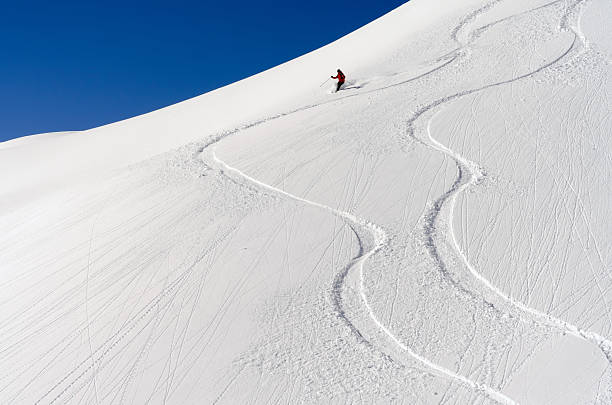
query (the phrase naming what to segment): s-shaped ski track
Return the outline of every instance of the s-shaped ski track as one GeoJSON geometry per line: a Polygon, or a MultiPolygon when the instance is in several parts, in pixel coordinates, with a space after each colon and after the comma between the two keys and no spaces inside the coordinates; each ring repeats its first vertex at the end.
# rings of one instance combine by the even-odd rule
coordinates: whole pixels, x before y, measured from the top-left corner
{"type": "MultiPolygon", "coordinates": [[[[488,289],[520,312],[527,314],[534,320],[595,344],[599,348],[610,364],[612,364],[612,341],[596,332],[582,329],[571,323],[529,306],[505,293],[477,271],[470,262],[457,241],[453,227],[453,219],[456,202],[458,195],[475,185],[483,176],[478,164],[468,159],[436,140],[431,133],[431,123],[437,114],[443,110],[439,107],[464,97],[534,76],[538,73],[557,64],[573,52],[582,52],[587,46],[586,40],[578,26],[569,22],[569,15],[586,0],[578,0],[565,13],[560,24],[560,29],[571,30],[575,36],[572,43],[563,53],[549,62],[532,71],[507,80],[485,85],[479,88],[464,91],[438,99],[416,111],[408,121],[409,135],[425,145],[446,155],[454,160],[459,170],[459,177],[451,188],[434,203],[433,212],[436,217],[447,200],[449,204],[449,231],[453,247],[472,276],[488,289]],[[438,110],[427,120],[426,139],[421,139],[415,136],[414,124],[418,119],[427,113],[432,113],[436,109],[438,110]],[[470,174],[468,180],[463,182],[461,178],[464,171],[470,174]]],[[[468,47],[469,43],[463,44],[458,40],[458,30],[452,36],[461,45],[460,49],[468,47]]],[[[536,8],[540,9],[557,3],[562,0],[557,0],[536,8]]],[[[434,245],[434,255],[438,256],[437,249],[434,245]]],[[[490,6],[485,6],[480,10],[487,10],[490,6]]],[[[491,5],[495,4],[501,0],[495,0],[491,5]]],[[[466,20],[474,18],[471,14],[466,20]]]]}
{"type": "Polygon", "coordinates": [[[367,309],[369,316],[374,323],[395,345],[426,366],[438,373],[461,383],[477,391],[483,392],[491,398],[503,404],[517,404],[513,400],[502,393],[488,386],[475,382],[420,355],[400,340],[378,319],[368,301],[364,286],[364,265],[367,260],[387,244],[387,235],[383,228],[373,223],[348,212],[339,210],[321,203],[303,198],[258,180],[236,168],[232,167],[217,157],[214,148],[209,151],[203,151],[211,157],[206,161],[212,161],[221,172],[229,173],[240,178],[261,189],[286,198],[290,200],[324,210],[339,218],[349,225],[360,241],[361,239],[356,229],[367,229],[372,235],[374,242],[372,247],[353,260],[349,266],[349,271],[359,271],[359,293],[364,305],[367,309]]]}

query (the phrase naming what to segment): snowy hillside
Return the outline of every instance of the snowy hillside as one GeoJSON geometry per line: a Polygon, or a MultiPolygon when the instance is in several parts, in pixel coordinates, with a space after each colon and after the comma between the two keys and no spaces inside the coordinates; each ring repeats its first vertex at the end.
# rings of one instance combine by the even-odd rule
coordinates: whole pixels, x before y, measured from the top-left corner
{"type": "Polygon", "coordinates": [[[211,403],[612,404],[612,51],[611,0],[413,0],[384,17],[319,50],[235,84],[140,117],[81,132],[44,134],[0,143],[0,404],[125,403],[207,404],[211,403]],[[332,93],[333,80],[318,86],[339,67],[348,75],[343,91],[332,93]]]}

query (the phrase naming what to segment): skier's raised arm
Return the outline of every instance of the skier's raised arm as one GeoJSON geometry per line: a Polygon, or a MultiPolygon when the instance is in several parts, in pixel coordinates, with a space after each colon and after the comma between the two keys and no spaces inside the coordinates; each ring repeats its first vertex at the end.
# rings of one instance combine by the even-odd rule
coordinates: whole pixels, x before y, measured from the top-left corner
{"type": "Polygon", "coordinates": [[[339,69],[337,69],[337,75],[335,76],[331,76],[332,79],[338,79],[337,87],[336,92],[340,90],[340,87],[344,84],[345,80],[345,76],[341,70],[339,69]]]}

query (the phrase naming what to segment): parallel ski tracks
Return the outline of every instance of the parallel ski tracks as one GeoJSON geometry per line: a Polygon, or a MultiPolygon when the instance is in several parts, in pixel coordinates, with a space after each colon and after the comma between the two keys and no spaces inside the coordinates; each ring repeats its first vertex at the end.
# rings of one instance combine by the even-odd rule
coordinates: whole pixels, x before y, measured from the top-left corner
{"type": "MultiPolygon", "coordinates": [[[[435,202],[432,208],[436,217],[444,204],[449,203],[449,232],[454,248],[471,275],[484,286],[520,312],[543,324],[556,328],[596,344],[611,363],[612,343],[599,334],[581,329],[577,326],[531,307],[511,297],[494,285],[474,268],[459,245],[454,232],[452,220],[457,198],[460,194],[478,182],[482,174],[477,164],[469,160],[437,141],[431,134],[431,122],[442,106],[469,95],[529,78],[558,63],[576,49],[578,41],[584,43],[583,36],[564,21],[565,27],[569,27],[574,33],[574,39],[570,47],[555,59],[528,73],[506,80],[450,95],[432,102],[414,113],[408,121],[409,135],[429,147],[445,154],[455,161],[459,170],[459,176],[451,188],[435,202]],[[427,122],[427,139],[419,139],[414,132],[414,123],[425,114],[433,111],[439,109],[427,122]],[[468,173],[468,180],[463,179],[463,173],[468,173]]],[[[371,306],[365,293],[364,278],[364,263],[386,245],[387,235],[381,227],[351,213],[300,197],[278,188],[264,183],[235,168],[231,167],[217,157],[213,149],[211,159],[223,170],[238,176],[263,189],[285,197],[291,200],[325,210],[345,221],[351,228],[359,240],[361,247],[360,255],[349,264],[344,272],[354,269],[359,272],[359,293],[371,320],[395,345],[423,364],[435,371],[485,394],[491,398],[502,403],[512,404],[516,402],[499,391],[469,379],[432,361],[417,353],[397,337],[379,320],[371,306]],[[362,240],[357,229],[368,229],[374,239],[373,246],[364,252],[362,240]]],[[[459,35],[463,27],[502,0],[495,0],[467,16],[452,33],[452,38],[460,44],[456,55],[430,73],[454,62],[469,45],[460,43],[459,35]]],[[[478,34],[501,21],[496,21],[478,29],[478,34]]],[[[557,0],[535,8],[538,9],[550,6],[563,0],[557,0]]],[[[468,41],[472,39],[472,33],[467,34],[468,41]]],[[[362,336],[360,332],[356,330],[357,335],[362,336]]],[[[317,107],[313,105],[306,108],[317,107]]],[[[379,91],[385,88],[373,90],[379,91]]],[[[432,228],[436,225],[430,224],[432,228]]]]}
{"type": "MultiPolygon", "coordinates": [[[[452,33],[452,37],[460,45],[454,56],[427,72],[400,83],[334,99],[323,103],[310,105],[249,124],[235,130],[223,133],[209,139],[198,151],[207,156],[206,161],[214,163],[222,172],[239,178],[253,186],[284,198],[326,211],[342,220],[352,229],[360,243],[360,254],[347,265],[334,287],[334,294],[338,295],[346,274],[351,270],[359,273],[359,294],[371,320],[382,333],[399,348],[424,365],[438,373],[482,393],[499,403],[512,404],[517,403],[498,390],[470,379],[431,361],[413,350],[380,321],[371,306],[365,293],[364,276],[364,264],[387,244],[388,237],[383,228],[351,213],[303,198],[258,180],[220,160],[215,154],[214,145],[228,136],[248,128],[282,117],[329,103],[401,85],[422,78],[455,62],[469,45],[458,40],[461,30],[480,15],[503,0],[495,0],[465,17],[452,33]],[[367,249],[360,234],[361,229],[367,230],[373,239],[367,249]]],[[[459,177],[452,187],[433,204],[432,212],[436,217],[444,204],[449,204],[449,231],[455,250],[472,276],[484,286],[518,310],[544,324],[552,326],[596,344],[612,364],[612,343],[607,339],[593,332],[583,330],[572,324],[528,306],[506,294],[478,272],[471,264],[459,245],[452,226],[457,196],[479,181],[481,175],[478,165],[437,141],[431,134],[430,125],[437,112],[431,116],[427,124],[427,138],[423,139],[416,137],[413,124],[420,118],[446,104],[475,93],[530,77],[562,60],[576,47],[577,40],[584,42],[583,36],[571,26],[575,36],[570,48],[554,60],[529,73],[507,80],[454,94],[437,100],[414,112],[408,121],[409,135],[425,145],[450,157],[455,161],[459,170],[459,177]],[[463,179],[464,171],[470,174],[468,180],[463,179]]],[[[192,267],[171,284],[123,328],[97,349],[85,360],[49,390],[37,403],[46,398],[51,398],[51,404],[67,393],[68,389],[91,372],[92,364],[97,364],[135,328],[144,322],[148,324],[151,320],[145,320],[161,303],[166,297],[171,296],[186,278],[192,267]]],[[[558,0],[547,4],[542,7],[563,1],[558,0]]],[[[478,28],[479,34],[488,26],[478,28]]],[[[355,332],[362,337],[361,332],[355,328],[355,332]]],[[[353,325],[349,319],[345,319],[348,324],[353,325]]],[[[337,307],[342,303],[337,300],[337,307]]]]}
{"type": "MultiPolygon", "coordinates": [[[[519,311],[529,315],[540,323],[556,328],[597,345],[607,359],[612,365],[612,341],[595,332],[582,329],[571,323],[544,312],[531,307],[505,293],[492,283],[474,268],[461,248],[456,238],[453,226],[454,211],[457,198],[460,194],[476,184],[483,176],[478,165],[436,140],[431,133],[431,124],[436,115],[443,110],[439,109],[429,119],[427,123],[427,139],[421,139],[416,136],[414,128],[414,123],[425,114],[433,112],[436,108],[464,97],[489,89],[512,83],[524,79],[529,78],[558,63],[574,51],[583,52],[577,48],[587,46],[585,37],[577,27],[568,22],[568,15],[574,11],[583,0],[577,0],[567,11],[560,25],[561,29],[571,30],[574,34],[574,38],[570,47],[559,56],[553,60],[530,72],[511,79],[460,92],[437,100],[415,112],[408,122],[409,130],[409,135],[429,147],[443,153],[454,160],[459,170],[459,175],[456,181],[448,191],[434,203],[433,211],[435,216],[441,209],[443,204],[449,202],[449,232],[454,248],[471,275],[488,289],[519,311]],[[464,181],[462,172],[469,172],[469,178],[464,181]]],[[[557,0],[537,8],[546,7],[561,1],[557,0]]],[[[456,32],[453,37],[458,41],[456,32]]],[[[484,9],[488,9],[485,5],[484,9]]]]}
{"type": "MultiPolygon", "coordinates": [[[[348,224],[360,242],[360,254],[350,262],[340,276],[340,281],[344,280],[347,272],[354,268],[359,274],[359,294],[371,320],[395,345],[415,359],[436,372],[483,393],[498,402],[508,404],[517,403],[500,391],[479,383],[431,361],[413,350],[392,333],[392,331],[379,320],[369,302],[365,293],[364,278],[364,265],[366,261],[384,247],[388,239],[386,232],[379,226],[355,215],[320,203],[303,198],[258,180],[224,162],[216,156],[214,148],[206,149],[227,136],[222,136],[200,150],[209,157],[206,161],[213,162],[221,171],[238,177],[262,189],[288,199],[324,210],[338,217],[348,224]],[[366,252],[361,237],[357,229],[368,229],[373,238],[373,245],[366,252]]],[[[471,181],[462,183],[461,175],[450,190],[441,197],[434,205],[439,210],[446,200],[450,197],[452,205],[450,217],[452,218],[455,198],[477,179],[475,165],[467,161],[429,136],[430,143],[414,137],[419,141],[454,158],[460,171],[468,169],[471,181]]],[[[533,72],[505,81],[485,86],[481,88],[458,93],[435,101],[415,112],[408,122],[408,126],[411,130],[415,121],[426,113],[444,104],[473,93],[535,75],[538,72],[556,63],[569,53],[574,44],[560,57],[533,72]]],[[[423,75],[424,76],[453,63],[469,44],[461,44],[458,36],[462,29],[479,15],[487,11],[502,0],[495,0],[467,16],[452,33],[452,38],[460,44],[457,54],[438,67],[423,75]]],[[[455,239],[453,230],[451,230],[455,248],[475,277],[488,288],[496,292],[505,299],[508,299],[503,293],[482,276],[470,265],[455,239]]],[[[360,338],[365,339],[361,332],[346,317],[340,303],[337,300],[336,305],[339,314],[360,338]]],[[[255,126],[274,119],[318,106],[313,105],[260,121],[247,127],[255,126]]],[[[530,315],[540,314],[536,311],[523,305],[514,304],[530,315]]],[[[334,283],[334,294],[337,298],[340,293],[341,283],[334,283]]],[[[552,323],[549,318],[545,318],[548,324],[552,323]]],[[[481,32],[489,26],[481,27],[481,32]]],[[[226,134],[228,136],[239,130],[226,134]]],[[[372,91],[385,90],[381,88],[372,91]]],[[[414,136],[413,132],[409,135],[414,136]]]]}
{"type": "MultiPolygon", "coordinates": [[[[371,306],[365,293],[364,278],[364,263],[387,244],[388,237],[383,228],[375,224],[346,211],[339,210],[321,203],[306,199],[260,181],[252,177],[238,169],[230,166],[217,157],[213,148],[209,153],[210,157],[207,161],[212,161],[221,171],[235,175],[264,190],[284,197],[290,200],[324,210],[341,219],[352,229],[360,243],[360,253],[347,267],[343,273],[344,277],[350,270],[359,271],[359,293],[370,318],[378,328],[382,332],[401,349],[426,366],[435,371],[468,386],[473,389],[484,393],[497,401],[507,404],[514,404],[514,401],[500,392],[490,387],[473,381],[453,371],[435,363],[414,351],[397,337],[379,320],[371,306]],[[362,239],[357,229],[368,229],[373,238],[373,246],[365,251],[362,239]]],[[[361,339],[365,339],[362,334],[352,323],[340,308],[339,313],[361,339]]],[[[334,283],[334,296],[338,297],[340,293],[341,283],[334,283]]]]}

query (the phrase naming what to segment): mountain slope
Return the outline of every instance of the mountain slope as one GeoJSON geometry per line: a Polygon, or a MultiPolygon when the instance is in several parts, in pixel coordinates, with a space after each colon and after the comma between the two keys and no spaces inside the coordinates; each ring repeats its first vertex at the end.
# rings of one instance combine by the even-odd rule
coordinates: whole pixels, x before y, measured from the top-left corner
{"type": "Polygon", "coordinates": [[[327,47],[236,84],[156,112],[82,133],[51,134],[3,144],[0,150],[3,177],[0,252],[2,364],[12,365],[0,375],[0,403],[147,403],[337,403],[608,403],[612,400],[610,358],[611,241],[609,228],[611,102],[609,34],[581,28],[599,20],[608,3],[555,1],[431,2],[415,0],[327,47]],[[339,65],[350,79],[343,91],[333,94],[318,84],[339,65]]]}

